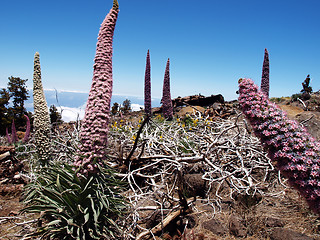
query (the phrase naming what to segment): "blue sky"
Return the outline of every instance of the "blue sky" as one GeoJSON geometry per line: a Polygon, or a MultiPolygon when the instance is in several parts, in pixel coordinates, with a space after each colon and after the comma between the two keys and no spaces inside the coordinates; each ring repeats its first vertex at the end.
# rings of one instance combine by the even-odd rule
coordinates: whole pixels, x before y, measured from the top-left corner
{"type": "MultiPolygon", "coordinates": [[[[248,77],[260,84],[264,51],[266,47],[270,55],[270,97],[290,96],[300,91],[307,73],[311,75],[313,89],[317,91],[320,87],[320,13],[320,0],[271,0],[267,1],[251,0],[226,0],[222,1],[208,0],[197,1],[185,0],[119,0],[120,11],[114,37],[114,94],[143,97],[144,76],[146,53],[150,49],[151,65],[152,97],[161,98],[163,80],[166,61],[170,58],[171,91],[172,97],[200,94],[207,95],[222,93],[227,100],[236,99],[237,81],[240,77],[248,77]]],[[[101,23],[112,6],[112,0],[77,1],[73,0],[39,1],[28,1],[1,1],[0,16],[0,87],[6,87],[8,77],[13,76],[29,79],[28,86],[32,88],[33,58],[36,51],[40,53],[43,85],[45,89],[71,90],[88,92],[91,86],[92,70],[98,32],[101,23]]]]}

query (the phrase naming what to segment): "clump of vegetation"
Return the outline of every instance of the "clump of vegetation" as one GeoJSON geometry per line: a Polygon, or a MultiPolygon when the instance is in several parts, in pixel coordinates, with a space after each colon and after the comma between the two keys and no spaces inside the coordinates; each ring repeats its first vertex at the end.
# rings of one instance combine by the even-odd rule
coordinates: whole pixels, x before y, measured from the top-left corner
{"type": "Polygon", "coordinates": [[[272,97],[274,98],[270,98],[270,101],[277,103],[280,103],[283,99],[284,101],[284,98],[278,97],[272,97]]]}
{"type": "Polygon", "coordinates": [[[50,121],[52,125],[52,127],[60,125],[62,122],[63,124],[62,116],[60,112],[58,112],[58,110],[55,105],[51,105],[49,109],[50,121]]]}
{"type": "Polygon", "coordinates": [[[110,239],[118,239],[119,228],[116,223],[120,216],[124,213],[123,209],[125,208],[124,201],[120,194],[122,183],[114,177],[114,172],[106,166],[100,168],[98,173],[92,174],[90,173],[86,176],[78,177],[76,172],[71,165],[65,164],[62,167],[60,162],[59,165],[41,168],[41,172],[37,173],[37,179],[28,185],[25,190],[25,197],[24,201],[28,206],[22,212],[37,213],[41,213],[40,219],[44,225],[30,236],[41,236],[50,239],[99,239],[103,238],[110,239]]]}
{"type": "Polygon", "coordinates": [[[25,122],[24,115],[28,114],[31,115],[31,113],[27,113],[27,111],[24,105],[25,100],[29,99],[27,87],[26,85],[27,79],[22,79],[19,77],[14,77],[12,76],[7,79],[9,80],[7,89],[4,88],[0,89],[0,135],[6,134],[6,128],[9,128],[13,120],[15,120],[15,125],[17,130],[25,130],[25,122]]]}
{"type": "Polygon", "coordinates": [[[298,94],[293,94],[291,97],[291,101],[299,101],[297,100],[302,98],[302,94],[300,93],[296,93],[298,94]]]}
{"type": "Polygon", "coordinates": [[[3,135],[7,132],[5,132],[8,127],[10,123],[10,121],[8,118],[8,111],[7,107],[9,103],[10,97],[8,91],[4,88],[0,90],[0,135],[3,135]]]}
{"type": "Polygon", "coordinates": [[[28,93],[27,86],[26,88],[26,83],[28,79],[22,79],[18,77],[11,77],[13,76],[9,77],[8,88],[10,98],[12,98],[13,107],[9,109],[12,113],[12,117],[16,120],[16,125],[18,129],[24,126],[24,116],[27,112],[25,107],[24,106],[24,101],[28,99],[29,98],[28,93]]]}
{"type": "Polygon", "coordinates": [[[192,125],[194,121],[190,115],[188,115],[184,116],[181,120],[181,121],[184,125],[188,127],[192,125]]]}
{"type": "Polygon", "coordinates": [[[311,98],[312,88],[310,85],[310,75],[308,74],[306,78],[302,84],[303,88],[300,92],[301,93],[294,94],[291,96],[291,100],[293,101],[304,100],[309,100],[311,98]]]}
{"type": "Polygon", "coordinates": [[[124,113],[125,114],[129,114],[127,113],[131,112],[132,108],[131,110],[131,101],[129,99],[125,99],[123,102],[122,107],[121,106],[120,111],[124,113]]]}
{"type": "Polygon", "coordinates": [[[309,100],[311,98],[312,88],[310,85],[310,75],[308,74],[306,78],[302,84],[303,88],[301,91],[302,95],[303,96],[301,96],[303,100],[309,100]]]}
{"type": "Polygon", "coordinates": [[[114,115],[116,115],[119,111],[119,104],[116,102],[115,102],[112,107],[111,109],[111,113],[114,115]]]}

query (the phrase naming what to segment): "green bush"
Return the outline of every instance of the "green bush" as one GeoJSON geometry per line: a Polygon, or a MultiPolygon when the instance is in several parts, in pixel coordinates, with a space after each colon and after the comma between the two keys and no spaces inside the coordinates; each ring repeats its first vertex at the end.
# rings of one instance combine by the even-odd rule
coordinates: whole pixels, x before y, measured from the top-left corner
{"type": "Polygon", "coordinates": [[[41,172],[36,173],[37,180],[27,185],[24,194],[24,202],[28,206],[21,211],[32,213],[40,213],[40,218],[42,225],[34,235],[41,235],[46,239],[84,239],[88,240],[95,239],[118,239],[120,230],[116,222],[121,218],[125,205],[125,199],[119,194],[125,185],[115,178],[114,172],[109,168],[102,169],[97,173],[91,173],[87,177],[83,176],[79,179],[77,172],[70,166],[65,164],[62,166],[53,166],[41,168],[41,172]]]}
{"type": "Polygon", "coordinates": [[[193,124],[193,118],[189,115],[187,114],[182,120],[182,122],[186,125],[184,126],[189,126],[193,124]]]}
{"type": "Polygon", "coordinates": [[[291,96],[291,100],[293,101],[297,101],[299,97],[301,100],[302,94],[300,93],[298,94],[294,94],[291,96]]]}
{"type": "Polygon", "coordinates": [[[282,101],[282,98],[278,97],[272,97],[274,98],[270,98],[271,103],[272,102],[279,103],[282,101]]]}

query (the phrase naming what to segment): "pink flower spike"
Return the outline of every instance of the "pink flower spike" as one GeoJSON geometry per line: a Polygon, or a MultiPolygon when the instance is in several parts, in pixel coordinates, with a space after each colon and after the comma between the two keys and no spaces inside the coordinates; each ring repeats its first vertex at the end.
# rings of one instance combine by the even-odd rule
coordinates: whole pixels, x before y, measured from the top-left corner
{"type": "Polygon", "coordinates": [[[31,127],[30,124],[30,120],[28,116],[26,115],[24,115],[27,120],[26,126],[26,130],[25,135],[23,139],[23,142],[27,142],[29,140],[31,127]]]}
{"type": "Polygon", "coordinates": [[[113,49],[113,37],[119,9],[117,0],[114,0],[112,8],[105,18],[101,25],[99,32],[95,58],[93,68],[93,76],[92,83],[85,111],[85,115],[82,121],[80,136],[81,145],[79,147],[78,156],[76,160],[77,164],[81,162],[82,171],[81,173],[85,175],[89,172],[95,172],[96,170],[91,164],[94,159],[96,160],[98,164],[102,163],[105,152],[105,148],[108,140],[107,136],[109,121],[110,104],[112,95],[113,81],[112,61],[113,49]],[[98,156],[95,158],[92,156],[98,156]]]}
{"type": "Polygon", "coordinates": [[[170,60],[168,59],[167,61],[164,78],[163,89],[163,93],[161,103],[162,101],[162,108],[163,114],[166,119],[171,120],[173,117],[173,109],[171,96],[170,89],[170,73],[169,68],[170,64],[170,60]]]}
{"type": "Polygon", "coordinates": [[[286,113],[274,104],[269,101],[267,96],[259,91],[251,79],[239,79],[239,105],[251,124],[254,131],[260,138],[262,145],[269,154],[273,161],[277,161],[277,167],[283,172],[285,176],[289,178],[289,183],[293,185],[305,198],[311,209],[316,213],[320,215],[320,191],[314,187],[320,187],[320,176],[319,172],[320,166],[320,143],[315,140],[308,132],[295,121],[288,119],[286,113]],[[266,117],[262,118],[257,111],[252,111],[252,109],[258,109],[266,117]],[[256,101],[250,101],[250,99],[256,99],[256,101]]]}

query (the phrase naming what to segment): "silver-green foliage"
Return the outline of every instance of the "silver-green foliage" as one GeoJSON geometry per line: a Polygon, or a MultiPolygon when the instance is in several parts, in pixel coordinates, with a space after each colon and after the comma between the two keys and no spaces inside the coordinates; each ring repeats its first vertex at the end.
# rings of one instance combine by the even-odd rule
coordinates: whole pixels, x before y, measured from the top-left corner
{"type": "Polygon", "coordinates": [[[43,225],[34,235],[41,235],[48,239],[118,239],[120,230],[116,222],[120,219],[125,207],[125,202],[119,193],[123,188],[123,183],[116,179],[112,170],[107,168],[100,169],[99,173],[91,174],[85,177],[78,178],[76,173],[69,164],[62,166],[57,166],[43,167],[40,173],[37,174],[37,180],[29,184],[26,188],[24,202],[28,205],[22,212],[37,213],[41,213],[40,219],[42,220],[43,225]]]}

